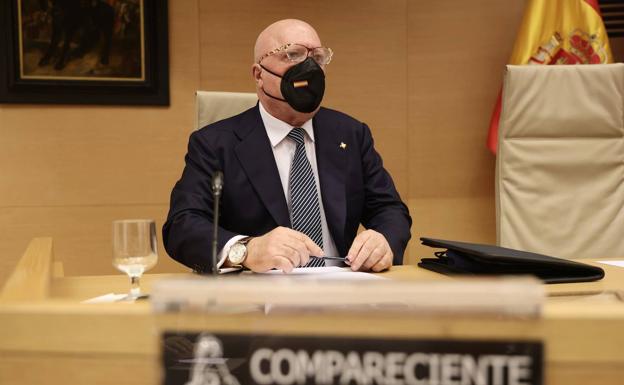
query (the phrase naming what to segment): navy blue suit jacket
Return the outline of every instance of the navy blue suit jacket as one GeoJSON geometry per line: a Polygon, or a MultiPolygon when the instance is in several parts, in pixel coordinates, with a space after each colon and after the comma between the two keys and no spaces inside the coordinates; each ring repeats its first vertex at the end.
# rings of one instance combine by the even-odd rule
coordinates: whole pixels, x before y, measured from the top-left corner
{"type": "MultiPolygon", "coordinates": [[[[242,113],[207,126],[190,135],[185,167],[182,176],[173,189],[168,217],[163,229],[164,246],[171,257],[197,271],[210,271],[213,227],[213,203],[211,181],[213,173],[218,170],[224,171],[224,184],[221,200],[218,246],[219,251],[232,236],[239,235],[260,236],[279,226],[291,227],[289,212],[269,139],[257,106],[242,113]]],[[[378,154],[374,149],[372,136],[368,126],[342,113],[322,107],[313,118],[314,137],[321,194],[329,230],[341,256],[346,255],[357,233],[359,224],[382,233],[389,243],[394,255],[394,264],[401,264],[410,233],[411,218],[378,154]]]]}

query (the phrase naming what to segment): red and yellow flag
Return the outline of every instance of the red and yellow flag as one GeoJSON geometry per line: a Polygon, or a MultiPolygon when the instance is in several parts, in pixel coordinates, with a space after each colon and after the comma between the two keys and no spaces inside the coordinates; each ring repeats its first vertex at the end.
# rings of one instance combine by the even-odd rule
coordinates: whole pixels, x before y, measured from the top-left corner
{"type": "MultiPolygon", "coordinates": [[[[584,64],[610,63],[613,61],[607,34],[598,5],[598,0],[529,0],[523,18],[508,64],[521,65],[584,64]]],[[[501,95],[500,92],[491,119],[487,145],[493,153],[496,153],[501,105],[501,95]]]]}

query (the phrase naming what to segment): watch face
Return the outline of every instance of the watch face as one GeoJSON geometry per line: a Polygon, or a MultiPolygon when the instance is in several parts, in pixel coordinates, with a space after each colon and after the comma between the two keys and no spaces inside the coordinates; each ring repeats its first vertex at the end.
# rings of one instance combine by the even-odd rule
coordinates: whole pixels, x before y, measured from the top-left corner
{"type": "Polygon", "coordinates": [[[246,256],[246,246],[240,243],[235,243],[230,249],[228,256],[229,261],[233,264],[238,265],[242,264],[246,256]]]}

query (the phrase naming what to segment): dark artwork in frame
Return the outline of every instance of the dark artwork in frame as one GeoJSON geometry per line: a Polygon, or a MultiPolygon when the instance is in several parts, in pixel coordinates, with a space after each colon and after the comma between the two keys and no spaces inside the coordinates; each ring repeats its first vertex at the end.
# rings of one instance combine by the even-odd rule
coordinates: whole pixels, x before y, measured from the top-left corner
{"type": "Polygon", "coordinates": [[[0,0],[0,29],[4,30],[0,39],[0,103],[100,104],[105,105],[169,105],[168,40],[167,0],[0,0]]]}

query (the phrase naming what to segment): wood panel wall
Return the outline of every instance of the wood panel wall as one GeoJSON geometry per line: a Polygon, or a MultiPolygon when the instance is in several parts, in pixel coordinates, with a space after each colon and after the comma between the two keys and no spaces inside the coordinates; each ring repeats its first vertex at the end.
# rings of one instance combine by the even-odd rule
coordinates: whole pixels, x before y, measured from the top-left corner
{"type": "MultiPolygon", "coordinates": [[[[257,1],[193,0],[177,1],[169,0],[171,106],[166,108],[142,107],[88,107],[32,105],[0,105],[0,284],[5,279],[30,240],[37,236],[53,236],[57,258],[64,262],[67,275],[104,274],[115,273],[110,264],[110,229],[113,218],[152,217],[162,226],[166,215],[170,190],[181,173],[188,135],[193,130],[195,89],[254,92],[250,69],[255,36],[269,23],[285,17],[302,18],[316,27],[324,43],[336,52],[334,61],[329,65],[325,106],[341,110],[371,125],[377,146],[414,218],[408,262],[429,251],[419,248],[417,237],[427,236],[489,242],[495,241],[493,191],[494,157],[484,148],[489,116],[501,83],[503,66],[509,56],[525,0],[463,2],[459,1],[359,0],[300,2],[281,0],[257,1]]],[[[153,271],[178,271],[183,270],[167,257],[161,244],[159,265],[153,271]]]]}

